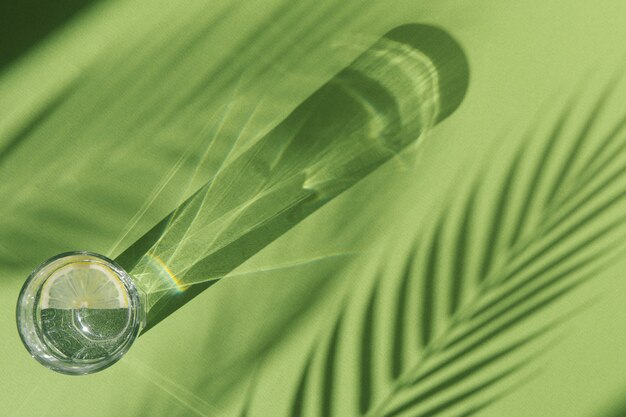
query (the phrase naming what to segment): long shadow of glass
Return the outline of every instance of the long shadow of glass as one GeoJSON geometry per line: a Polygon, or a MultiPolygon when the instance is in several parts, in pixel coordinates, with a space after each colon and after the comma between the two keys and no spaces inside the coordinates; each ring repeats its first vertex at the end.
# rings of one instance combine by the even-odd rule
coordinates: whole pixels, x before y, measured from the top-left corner
{"type": "Polygon", "coordinates": [[[147,330],[175,311],[319,208],[395,156],[456,110],[464,98],[469,82],[469,67],[466,57],[458,43],[443,30],[428,25],[408,24],[390,31],[302,103],[281,123],[239,157],[224,165],[215,177],[115,260],[130,273],[138,287],[146,294],[147,330]]]}

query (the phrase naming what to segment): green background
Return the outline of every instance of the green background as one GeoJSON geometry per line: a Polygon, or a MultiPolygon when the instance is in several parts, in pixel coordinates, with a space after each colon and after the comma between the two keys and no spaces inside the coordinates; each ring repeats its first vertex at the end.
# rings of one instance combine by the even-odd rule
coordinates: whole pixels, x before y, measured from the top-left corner
{"type": "MultiPolygon", "coordinates": [[[[475,222],[477,230],[489,225],[490,187],[496,187],[521,137],[532,125],[547,131],[573,92],[581,95],[567,134],[574,137],[607,82],[615,92],[598,126],[607,127],[623,116],[624,87],[609,78],[623,65],[626,10],[624,1],[531,1],[505,2],[343,1],[321,2],[228,2],[106,1],[96,3],[63,24],[3,68],[0,77],[0,269],[2,408],[9,416],[140,416],[239,415],[246,407],[251,416],[286,415],[309,352],[330,333],[341,309],[346,307],[359,322],[363,295],[382,269],[386,277],[399,275],[417,236],[426,235],[436,224],[450,195],[465,195],[468,179],[483,169],[488,170],[484,217],[475,222]],[[410,21],[444,28],[462,44],[471,66],[470,88],[460,108],[419,143],[301,223],[221,281],[139,339],[123,360],[100,374],[73,378],[49,372],[30,358],[18,338],[14,316],[16,297],[27,274],[43,259],[66,250],[87,249],[115,257],[205,182],[214,168],[247,148],[374,40],[393,27],[410,21]],[[207,137],[222,137],[225,148],[203,158],[207,137]]],[[[535,363],[532,379],[477,414],[483,416],[609,416],[622,405],[626,387],[626,326],[624,261],[617,257],[585,286],[541,317],[544,321],[594,299],[595,303],[551,333],[557,343],[535,363]]],[[[348,378],[354,365],[348,351],[336,367],[342,371],[332,408],[337,415],[353,415],[354,394],[363,380],[348,378]]],[[[459,415],[461,408],[436,415],[459,415]]],[[[311,404],[305,416],[318,413],[311,404]]],[[[313,361],[313,373],[323,370],[313,361]]]]}

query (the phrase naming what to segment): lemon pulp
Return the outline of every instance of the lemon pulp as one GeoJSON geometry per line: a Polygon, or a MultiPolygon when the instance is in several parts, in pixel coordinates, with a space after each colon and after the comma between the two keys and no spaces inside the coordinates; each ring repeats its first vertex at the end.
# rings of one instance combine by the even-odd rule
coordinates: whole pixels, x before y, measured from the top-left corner
{"type": "Polygon", "coordinates": [[[92,262],[76,262],[64,266],[55,271],[42,286],[41,293],[41,309],[51,308],[58,309],[78,309],[82,308],[105,309],[128,308],[128,298],[126,289],[116,273],[105,265],[92,262]]]}

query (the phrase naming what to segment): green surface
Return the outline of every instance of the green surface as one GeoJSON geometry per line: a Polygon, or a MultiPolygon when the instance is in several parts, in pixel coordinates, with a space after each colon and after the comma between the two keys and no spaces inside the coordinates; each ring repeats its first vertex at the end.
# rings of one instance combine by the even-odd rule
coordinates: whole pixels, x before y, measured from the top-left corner
{"type": "Polygon", "coordinates": [[[624,82],[613,76],[623,71],[626,5],[623,1],[587,2],[388,1],[276,2],[172,2],[135,0],[98,2],[21,56],[0,74],[0,267],[2,405],[10,416],[296,416],[366,415],[597,416],[620,415],[626,390],[624,244],[624,130],[620,130],[626,95],[624,82]],[[436,25],[459,41],[470,63],[469,91],[459,109],[404,152],[278,238],[139,339],[122,361],[101,373],[83,377],[56,375],[32,360],[21,345],[14,323],[15,300],[26,275],[41,261],[64,250],[89,249],[115,258],[228,164],[243,155],[317,89],[387,31],[408,22],[436,25]]]}

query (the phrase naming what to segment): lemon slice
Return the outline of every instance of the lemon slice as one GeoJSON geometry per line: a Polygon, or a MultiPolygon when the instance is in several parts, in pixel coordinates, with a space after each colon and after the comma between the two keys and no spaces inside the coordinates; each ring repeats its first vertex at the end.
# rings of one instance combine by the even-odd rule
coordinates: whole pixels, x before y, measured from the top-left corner
{"type": "Polygon", "coordinates": [[[83,308],[98,309],[107,309],[128,308],[129,302],[126,288],[115,271],[103,264],[91,262],[75,262],[63,266],[54,272],[46,281],[42,287],[40,300],[42,309],[52,308],[59,309],[79,309],[83,308]]]}

